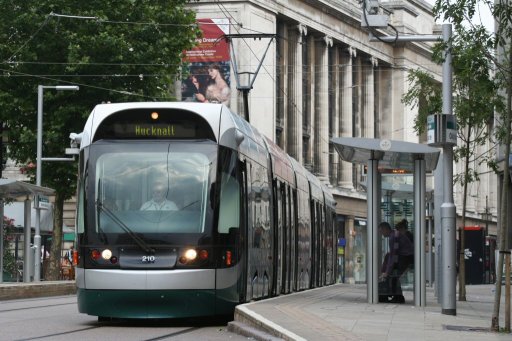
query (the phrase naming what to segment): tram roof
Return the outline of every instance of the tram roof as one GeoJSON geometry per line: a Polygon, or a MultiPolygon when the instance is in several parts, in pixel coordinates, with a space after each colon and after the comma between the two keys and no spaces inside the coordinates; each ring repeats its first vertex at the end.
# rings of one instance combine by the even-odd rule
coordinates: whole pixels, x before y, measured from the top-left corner
{"type": "Polygon", "coordinates": [[[394,169],[414,170],[414,161],[418,159],[425,159],[425,167],[427,172],[432,171],[436,168],[440,152],[437,148],[430,147],[422,144],[401,141],[382,139],[358,138],[339,137],[331,139],[342,160],[349,162],[366,164],[370,159],[379,160],[379,168],[394,169]]]}
{"type": "MultiPolygon", "coordinates": [[[[80,148],[83,148],[91,143],[98,127],[104,119],[114,113],[129,109],[141,109],[145,108],[149,109],[154,108],[156,109],[167,108],[187,110],[197,113],[210,120],[209,123],[214,127],[218,127],[219,123],[218,121],[222,111],[230,111],[227,107],[222,104],[183,102],[123,102],[121,103],[109,103],[96,105],[90,114],[88,119],[85,125],[84,130],[81,134],[81,139],[80,148]]],[[[214,129],[217,140],[219,139],[218,130],[214,129]]]]}

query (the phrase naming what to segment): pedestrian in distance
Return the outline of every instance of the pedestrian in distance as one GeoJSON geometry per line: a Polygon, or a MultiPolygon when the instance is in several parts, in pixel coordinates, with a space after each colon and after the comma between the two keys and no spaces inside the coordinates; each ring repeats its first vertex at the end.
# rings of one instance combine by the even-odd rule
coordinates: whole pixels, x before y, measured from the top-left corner
{"type": "Polygon", "coordinates": [[[69,264],[69,265],[73,266],[73,258],[74,248],[72,245],[69,250],[66,253],[66,260],[69,264]]]}
{"type": "MultiPolygon", "coordinates": [[[[414,264],[414,247],[412,242],[404,233],[400,233],[396,227],[394,230],[388,222],[382,222],[379,226],[379,230],[383,237],[388,238],[389,252],[385,255],[381,270],[379,289],[379,302],[401,303],[405,302],[401,287],[400,278],[410,265],[414,264]]],[[[404,219],[396,225],[403,225],[407,226],[407,220],[404,219]]],[[[399,227],[403,229],[404,226],[399,227]]]]}

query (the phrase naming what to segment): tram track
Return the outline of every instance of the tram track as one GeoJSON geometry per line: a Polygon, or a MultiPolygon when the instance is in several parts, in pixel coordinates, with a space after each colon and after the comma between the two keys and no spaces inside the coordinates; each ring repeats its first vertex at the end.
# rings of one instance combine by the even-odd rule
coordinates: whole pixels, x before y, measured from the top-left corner
{"type": "Polygon", "coordinates": [[[195,331],[200,329],[200,327],[193,327],[182,330],[172,333],[171,333],[154,338],[146,339],[142,341],[152,341],[161,340],[165,339],[169,337],[172,337],[184,334],[195,331]]]}
{"type": "MultiPolygon", "coordinates": [[[[21,341],[38,340],[60,336],[67,335],[100,328],[112,326],[109,324],[102,324],[85,328],[81,328],[63,332],[43,335],[27,338],[17,339],[13,341],[21,341]]],[[[185,334],[199,330],[202,327],[190,327],[185,329],[166,334],[157,337],[146,339],[140,341],[153,341],[162,340],[185,334]]]]}
{"type": "Polygon", "coordinates": [[[103,326],[99,325],[98,326],[94,326],[85,328],[77,329],[63,332],[51,334],[47,334],[45,335],[27,338],[17,339],[14,341],[20,341],[37,340],[42,339],[71,334],[78,332],[90,330],[100,328],[103,326]]]}
{"type": "Polygon", "coordinates": [[[70,303],[52,304],[48,305],[34,306],[29,306],[20,308],[8,309],[0,309],[0,313],[4,313],[23,310],[39,309],[44,308],[61,306],[70,305],[76,305],[76,302],[72,302],[70,303]]]}
{"type": "Polygon", "coordinates": [[[232,334],[226,329],[227,320],[231,317],[216,318],[208,317],[152,319],[131,319],[115,318],[111,320],[100,322],[94,316],[86,316],[78,312],[76,298],[72,296],[62,296],[47,298],[32,298],[4,301],[0,303],[0,340],[14,340],[18,341],[39,340],[67,340],[71,338],[83,340],[117,340],[121,339],[138,341],[169,340],[179,339],[188,340],[208,339],[221,341],[226,339],[239,340],[245,340],[240,336],[232,334]]]}
{"type": "Polygon", "coordinates": [[[37,309],[70,305],[76,305],[76,296],[63,296],[61,297],[49,297],[39,298],[19,299],[15,300],[3,301],[0,307],[0,313],[6,313],[16,311],[24,310],[37,309]],[[7,306],[12,306],[17,304],[17,308],[10,308],[7,306]],[[19,303],[27,305],[20,307],[19,303]],[[61,302],[55,303],[56,300],[61,300],[61,302]],[[52,302],[52,305],[47,303],[52,302]]]}

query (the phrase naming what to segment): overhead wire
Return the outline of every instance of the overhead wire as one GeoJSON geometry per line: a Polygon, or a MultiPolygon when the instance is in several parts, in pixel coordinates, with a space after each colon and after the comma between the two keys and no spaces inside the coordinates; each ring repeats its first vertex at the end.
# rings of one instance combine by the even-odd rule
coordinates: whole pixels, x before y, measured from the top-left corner
{"type": "MultiPolygon", "coordinates": [[[[99,22],[118,24],[158,25],[163,26],[184,26],[191,27],[199,23],[189,24],[168,24],[144,22],[127,22],[102,20],[95,17],[91,17],[68,15],[54,13],[50,13],[39,27],[21,47],[17,49],[15,53],[4,63],[10,64],[23,63],[57,65],[57,64],[68,65],[80,65],[81,63],[62,63],[40,62],[18,62],[10,60],[31,41],[36,37],[36,36],[47,24],[51,17],[64,17],[72,19],[95,20],[99,22]]],[[[260,33],[264,33],[258,31],[243,27],[243,25],[236,20],[220,1],[215,1],[223,14],[228,16],[235,22],[227,24],[233,26],[237,32],[240,32],[237,27],[245,30],[260,33]]],[[[139,64],[133,63],[82,63],[84,65],[128,66],[160,66],[167,67],[171,64],[160,63],[158,64],[150,63],[143,63],[139,64]]],[[[156,77],[160,75],[139,74],[135,75],[104,74],[102,75],[73,75],[80,77],[142,77],[156,77]]],[[[32,75],[24,73],[20,73],[10,70],[0,69],[6,72],[15,73],[20,77],[68,77],[68,75],[32,75]]],[[[277,84],[279,90],[293,105],[298,114],[303,117],[302,111],[292,98],[288,98],[289,96],[285,90],[277,84]]],[[[258,57],[249,44],[242,38],[245,43],[255,58],[259,61],[258,57]]],[[[268,70],[265,65],[262,65],[267,75],[275,82],[276,80],[268,70]]],[[[118,91],[110,89],[94,86],[89,87],[122,93],[126,93],[126,91],[118,91]]],[[[352,67],[359,67],[364,68],[369,66],[363,65],[352,65],[352,67]]],[[[151,98],[151,97],[133,93],[133,95],[151,98]]],[[[384,71],[381,67],[376,71],[384,71]]],[[[214,24],[216,23],[200,23],[203,24],[214,24]]],[[[290,69],[289,73],[295,72],[290,69]]],[[[336,72],[330,70],[327,72],[336,72]]],[[[88,86],[83,83],[82,86],[88,86]]]]}
{"type": "Polygon", "coordinates": [[[46,16],[45,20],[43,22],[38,28],[21,47],[16,50],[7,60],[7,61],[11,61],[13,57],[23,49],[28,43],[34,39],[36,35],[40,32],[43,27],[45,27],[48,22],[50,18],[50,16],[46,16]]]}
{"type": "Polygon", "coordinates": [[[45,76],[41,76],[28,74],[24,73],[0,68],[0,71],[11,73],[15,73],[19,75],[28,76],[40,79],[59,82],[65,84],[73,85],[77,85],[81,87],[85,87],[112,92],[121,94],[134,96],[144,98],[153,99],[169,99],[165,97],[148,96],[128,91],[111,89],[109,88],[102,87],[76,82],[71,82],[63,80],[45,76]]]}
{"type": "MultiPolygon", "coordinates": [[[[304,116],[302,111],[298,106],[294,99],[290,97],[286,91],[278,84],[275,85],[279,88],[279,92],[283,93],[284,97],[285,98],[292,103],[293,106],[298,114],[304,119],[304,116]]],[[[218,0],[214,2],[218,4],[219,8],[224,15],[226,15],[227,14],[223,11],[225,10],[232,19],[236,22],[236,19],[229,12],[219,0],[218,0]]],[[[254,52],[251,47],[243,37],[242,39],[255,58],[260,62],[261,62],[254,52]]],[[[266,65],[262,65],[263,68],[274,82],[275,83],[277,83],[275,79],[265,66],[266,65]]],[[[329,144],[329,142],[325,140],[325,138],[319,134],[319,136],[325,143],[329,144]]]]}

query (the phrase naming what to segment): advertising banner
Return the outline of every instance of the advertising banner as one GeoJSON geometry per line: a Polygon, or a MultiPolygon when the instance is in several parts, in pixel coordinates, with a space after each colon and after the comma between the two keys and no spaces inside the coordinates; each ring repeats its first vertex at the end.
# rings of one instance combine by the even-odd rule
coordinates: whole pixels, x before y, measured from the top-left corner
{"type": "Polygon", "coordinates": [[[193,101],[207,103],[222,103],[229,106],[231,94],[230,83],[230,64],[229,43],[224,39],[222,39],[223,35],[229,34],[229,19],[197,19],[203,34],[201,38],[197,38],[198,45],[194,48],[185,52],[185,60],[188,64],[189,69],[188,77],[182,81],[182,88],[181,92],[183,101],[193,101]]]}

